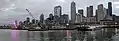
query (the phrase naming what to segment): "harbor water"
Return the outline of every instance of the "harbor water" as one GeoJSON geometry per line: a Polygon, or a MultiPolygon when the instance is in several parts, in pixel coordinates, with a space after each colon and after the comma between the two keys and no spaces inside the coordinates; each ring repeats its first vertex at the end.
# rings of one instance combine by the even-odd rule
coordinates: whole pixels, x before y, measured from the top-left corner
{"type": "Polygon", "coordinates": [[[46,31],[34,31],[20,30],[9,30],[5,29],[7,30],[1,29],[0,32],[0,41],[119,41],[119,29],[115,28],[107,28],[103,29],[94,31],[84,31],[70,30],[59,30],[55,31],[57,30],[52,31],[54,30],[46,31]]]}

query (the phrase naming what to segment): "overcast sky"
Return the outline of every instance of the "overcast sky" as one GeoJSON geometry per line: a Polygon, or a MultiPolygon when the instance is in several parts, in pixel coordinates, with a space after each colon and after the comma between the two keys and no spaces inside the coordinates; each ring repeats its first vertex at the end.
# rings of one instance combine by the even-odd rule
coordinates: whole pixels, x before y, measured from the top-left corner
{"type": "MultiPolygon", "coordinates": [[[[117,15],[119,15],[119,2],[118,4],[119,1],[116,0],[0,0],[0,25],[3,24],[5,24],[13,22],[15,20],[22,21],[20,20],[25,20],[26,17],[30,17],[30,14],[29,16],[28,11],[27,13],[25,9],[27,9],[25,8],[29,9],[29,11],[33,14],[34,18],[35,16],[37,20],[38,19],[41,13],[42,15],[42,12],[45,16],[46,19],[48,16],[48,14],[52,13],[53,11],[54,6],[59,5],[61,5],[63,8],[63,13],[66,13],[70,15],[70,3],[73,1],[77,4],[76,5],[77,10],[80,9],[84,9],[85,11],[86,12],[87,11],[85,10],[87,6],[92,5],[94,6],[94,11],[97,7],[97,5],[103,3],[101,4],[105,4],[104,5],[107,9],[107,3],[111,1],[111,2],[115,2],[113,6],[113,13],[117,15]]],[[[87,14],[85,12],[85,15],[87,14]]]]}

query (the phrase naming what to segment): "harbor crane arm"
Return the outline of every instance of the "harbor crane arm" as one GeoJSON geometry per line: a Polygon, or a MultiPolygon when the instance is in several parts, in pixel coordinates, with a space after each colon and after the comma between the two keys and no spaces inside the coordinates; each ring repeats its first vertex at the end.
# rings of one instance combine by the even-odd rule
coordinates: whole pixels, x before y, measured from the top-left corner
{"type": "Polygon", "coordinates": [[[27,8],[26,10],[33,19],[35,19],[31,13],[27,8]]]}

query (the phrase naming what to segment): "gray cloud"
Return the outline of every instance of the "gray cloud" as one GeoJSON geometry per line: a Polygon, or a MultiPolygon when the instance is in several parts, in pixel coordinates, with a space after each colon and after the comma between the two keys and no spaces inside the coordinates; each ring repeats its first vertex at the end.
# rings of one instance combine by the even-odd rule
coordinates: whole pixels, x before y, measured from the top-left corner
{"type": "MultiPolygon", "coordinates": [[[[18,21],[25,20],[26,17],[30,17],[30,14],[29,16],[28,12],[25,11],[26,8],[30,10],[34,17],[38,19],[41,13],[42,15],[42,12],[45,16],[45,18],[49,16],[47,15],[52,12],[53,12],[53,10],[54,6],[59,5],[61,5],[63,8],[63,13],[68,13],[70,16],[70,4],[73,0],[64,0],[64,2],[57,0],[0,0],[0,9],[1,7],[0,11],[0,15],[1,13],[0,18],[0,24],[6,24],[11,22],[15,20],[20,20],[18,21]]],[[[103,3],[105,7],[107,7],[107,3],[108,1],[112,1],[113,3],[113,0],[74,0],[76,3],[77,10],[78,9],[83,8],[85,11],[86,12],[86,7],[90,5],[92,5],[96,8],[93,9],[96,9],[98,4],[103,3]]],[[[116,13],[118,16],[119,11],[118,13],[118,9],[115,8],[116,4],[115,6],[114,4],[113,9],[114,7],[113,12],[116,13]]],[[[114,2],[116,1],[118,0],[114,0],[114,2]]],[[[86,13],[84,14],[86,15],[86,13]]]]}

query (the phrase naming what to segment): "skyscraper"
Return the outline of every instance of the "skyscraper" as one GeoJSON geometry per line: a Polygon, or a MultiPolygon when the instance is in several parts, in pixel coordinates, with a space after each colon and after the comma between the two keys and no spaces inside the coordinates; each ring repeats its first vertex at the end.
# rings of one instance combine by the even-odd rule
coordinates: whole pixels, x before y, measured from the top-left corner
{"type": "Polygon", "coordinates": [[[58,6],[54,7],[54,16],[56,16],[60,17],[62,13],[62,7],[61,6],[58,6]]]}
{"type": "Polygon", "coordinates": [[[98,21],[98,10],[96,8],[96,13],[95,11],[96,17],[96,21],[98,21]]]}
{"type": "Polygon", "coordinates": [[[65,18],[65,23],[68,23],[69,21],[69,16],[67,14],[63,14],[64,20],[65,18]]]}
{"type": "Polygon", "coordinates": [[[23,25],[23,22],[21,21],[19,21],[19,25],[23,25]]]}
{"type": "Polygon", "coordinates": [[[93,15],[93,6],[90,6],[90,12],[92,18],[93,15]]]}
{"type": "Polygon", "coordinates": [[[55,16],[54,17],[54,21],[56,22],[53,22],[58,24],[60,19],[60,17],[56,16],[55,16]]]}
{"type": "Polygon", "coordinates": [[[108,2],[108,12],[110,15],[111,17],[112,15],[112,3],[110,2],[108,2]]]}
{"type": "Polygon", "coordinates": [[[87,9],[87,17],[89,17],[89,7],[85,8],[87,9]]]}
{"type": "Polygon", "coordinates": [[[18,23],[17,20],[15,20],[15,24],[17,27],[18,23]]]}
{"type": "Polygon", "coordinates": [[[24,24],[23,23],[22,21],[19,21],[19,25],[18,28],[21,29],[22,29],[24,24]]]}
{"type": "Polygon", "coordinates": [[[76,19],[76,6],[75,2],[72,2],[71,5],[71,22],[74,23],[76,19]]]}
{"type": "Polygon", "coordinates": [[[26,19],[26,24],[29,25],[30,23],[30,18],[28,16],[26,19]]]}
{"type": "Polygon", "coordinates": [[[88,8],[87,6],[87,17],[92,17],[93,15],[93,6],[89,6],[88,8]]]}
{"type": "Polygon", "coordinates": [[[106,13],[106,8],[103,7],[103,4],[99,4],[101,5],[98,5],[98,9],[96,11],[97,14],[96,15],[98,23],[100,20],[104,20],[105,16],[106,18],[107,11],[106,13]]]}
{"type": "Polygon", "coordinates": [[[76,23],[81,23],[82,21],[82,13],[81,15],[80,13],[76,15],[76,23]]]}
{"type": "MultiPolygon", "coordinates": [[[[38,21],[39,20],[34,20],[37,22],[35,22],[37,25],[38,21]]],[[[43,21],[44,21],[44,20],[43,19],[43,21]]]]}
{"type": "Polygon", "coordinates": [[[81,10],[78,10],[78,14],[79,13],[83,16],[84,16],[83,13],[84,15],[83,9],[79,9],[81,10]]]}
{"type": "Polygon", "coordinates": [[[69,21],[69,16],[67,14],[63,14],[62,16],[61,14],[60,23],[68,23],[69,21]]]}
{"type": "Polygon", "coordinates": [[[49,14],[49,17],[52,21],[54,19],[53,16],[53,14],[49,14]]]}
{"type": "Polygon", "coordinates": [[[60,18],[60,23],[65,23],[64,16],[62,14],[60,18]]]}
{"type": "Polygon", "coordinates": [[[32,22],[32,24],[35,24],[35,19],[33,19],[32,22]]]}
{"type": "MultiPolygon", "coordinates": [[[[106,9],[105,12],[106,14],[104,20],[113,20],[113,17],[108,13],[108,9],[106,9]]],[[[105,8],[104,7],[104,9],[105,9],[105,8]]]]}
{"type": "Polygon", "coordinates": [[[44,15],[42,13],[40,16],[40,23],[43,23],[44,21],[44,15]]]}
{"type": "Polygon", "coordinates": [[[30,22],[30,18],[28,16],[26,20],[28,22],[30,22]]]}
{"type": "Polygon", "coordinates": [[[111,15],[108,13],[108,9],[106,9],[107,14],[111,15]]]}

